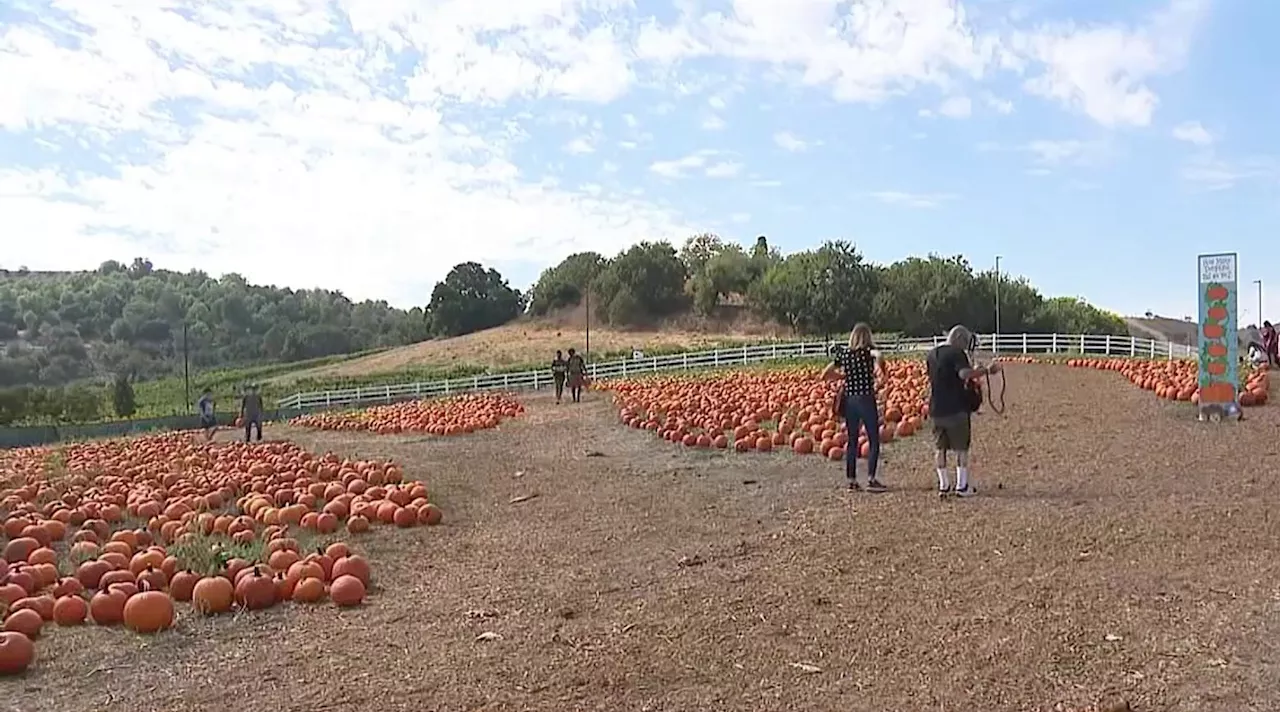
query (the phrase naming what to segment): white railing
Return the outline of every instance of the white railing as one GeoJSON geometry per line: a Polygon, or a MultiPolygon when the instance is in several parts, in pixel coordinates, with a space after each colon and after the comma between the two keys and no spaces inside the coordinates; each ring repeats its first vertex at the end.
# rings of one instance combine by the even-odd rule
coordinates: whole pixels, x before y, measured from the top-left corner
{"type": "MultiPolygon", "coordinates": [[[[299,393],[280,400],[279,407],[284,410],[310,410],[393,402],[403,400],[437,397],[466,392],[538,389],[550,386],[553,382],[548,368],[523,372],[486,375],[435,381],[299,393]]],[[[834,342],[810,341],[738,347],[587,364],[588,375],[594,380],[662,371],[717,368],[786,359],[826,357],[834,342]]],[[[1063,353],[1154,358],[1195,358],[1196,350],[1180,344],[1126,336],[1042,334],[1000,334],[998,340],[990,335],[980,337],[980,349],[1002,355],[1063,353]]],[[[899,353],[923,352],[940,343],[943,337],[901,339],[880,344],[882,350],[899,353]]]]}

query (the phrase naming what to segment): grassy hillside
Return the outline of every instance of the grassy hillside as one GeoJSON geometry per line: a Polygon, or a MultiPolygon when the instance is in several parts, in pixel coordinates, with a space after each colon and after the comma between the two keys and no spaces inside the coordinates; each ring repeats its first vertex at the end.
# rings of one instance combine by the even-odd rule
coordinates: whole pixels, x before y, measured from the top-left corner
{"type": "MultiPolygon", "coordinates": [[[[453,338],[421,342],[360,357],[281,374],[269,380],[273,385],[282,386],[300,383],[363,382],[380,374],[432,373],[466,375],[489,371],[524,370],[550,361],[557,349],[585,351],[587,344],[586,313],[579,306],[544,319],[526,320],[453,338]]],[[[787,336],[789,330],[755,319],[741,306],[721,306],[709,317],[684,315],[649,328],[621,329],[594,324],[590,330],[590,358],[595,361],[621,357],[639,349],[649,354],[670,353],[760,342],[787,336]]]]}
{"type": "Polygon", "coordinates": [[[248,284],[236,274],[216,279],[197,271],[185,273],[156,269],[140,258],[129,267],[111,261],[90,272],[40,272],[0,271],[0,388],[16,386],[57,386],[78,382],[102,382],[119,374],[143,381],[182,373],[184,358],[197,370],[267,363],[295,362],[411,343],[426,336],[422,310],[397,310],[382,302],[353,303],[335,291],[294,290],[248,284]]]}

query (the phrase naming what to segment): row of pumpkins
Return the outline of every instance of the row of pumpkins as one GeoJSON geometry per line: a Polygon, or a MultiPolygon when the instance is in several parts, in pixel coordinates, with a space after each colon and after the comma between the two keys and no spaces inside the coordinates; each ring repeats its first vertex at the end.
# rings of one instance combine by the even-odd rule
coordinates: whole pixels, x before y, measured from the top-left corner
{"type": "Polygon", "coordinates": [[[178,561],[159,546],[151,546],[133,555],[124,566],[112,569],[112,562],[98,559],[81,563],[74,575],[57,579],[54,550],[43,547],[24,552],[28,545],[17,539],[6,545],[6,558],[0,560],[0,615],[3,619],[3,630],[0,634],[0,676],[24,672],[35,658],[34,642],[47,622],[69,627],[91,621],[98,625],[120,625],[139,634],[150,634],[169,629],[174,623],[175,602],[189,602],[196,614],[215,615],[228,612],[237,606],[246,610],[261,610],[286,601],[308,604],[322,601],[326,595],[339,607],[357,606],[364,601],[371,574],[369,562],[340,542],[303,557],[295,539],[281,537],[267,543],[268,563],[256,564],[240,559],[229,559],[219,574],[205,576],[178,568],[178,561]]]}

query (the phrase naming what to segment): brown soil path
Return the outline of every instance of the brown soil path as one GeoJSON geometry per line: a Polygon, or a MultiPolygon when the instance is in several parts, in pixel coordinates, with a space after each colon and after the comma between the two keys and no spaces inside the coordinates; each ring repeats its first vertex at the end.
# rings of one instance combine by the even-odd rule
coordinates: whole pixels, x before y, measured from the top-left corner
{"type": "Polygon", "coordinates": [[[609,710],[689,712],[697,710],[1070,710],[1117,691],[1140,710],[1249,712],[1280,709],[1280,559],[1276,555],[1277,407],[1259,409],[1242,424],[1206,426],[1106,372],[1027,365],[1010,370],[1008,415],[978,417],[975,474],[984,494],[972,500],[940,502],[933,493],[927,440],[918,436],[886,449],[888,494],[849,495],[840,489],[840,466],[814,458],[693,452],[616,425],[605,394],[576,407],[533,398],[528,416],[489,433],[457,439],[387,438],[277,431],[310,447],[397,458],[426,480],[448,516],[444,527],[376,532],[360,540],[372,557],[381,589],[362,610],[293,608],[208,621],[183,616],[173,634],[146,640],[118,630],[56,630],[40,647],[39,665],[24,679],[0,681],[0,708],[26,712],[200,710],[609,710]],[[501,639],[477,642],[488,631],[501,639]]]}

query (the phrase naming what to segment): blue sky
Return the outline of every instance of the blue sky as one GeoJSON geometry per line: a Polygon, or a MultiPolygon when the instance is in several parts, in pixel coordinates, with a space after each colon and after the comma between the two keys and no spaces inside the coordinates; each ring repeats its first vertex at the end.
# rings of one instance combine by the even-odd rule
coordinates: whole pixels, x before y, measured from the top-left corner
{"type": "Polygon", "coordinates": [[[404,306],[426,303],[432,286],[456,261],[477,260],[497,267],[521,288],[567,254],[590,248],[610,255],[639,239],[672,239],[708,230],[745,243],[762,233],[787,252],[843,237],[879,263],[931,252],[961,254],[985,269],[999,253],[1005,270],[1027,276],[1048,295],[1078,295],[1123,313],[1194,314],[1197,253],[1239,251],[1242,323],[1256,318],[1255,278],[1268,285],[1266,316],[1280,316],[1280,147],[1273,135],[1280,116],[1279,55],[1265,28],[1280,27],[1280,4],[1216,0],[787,0],[494,0],[485,3],[417,0],[267,0],[154,2],[16,0],[0,7],[0,207],[6,236],[0,267],[71,268],[146,255],[162,267],[240,273],[253,281],[300,287],[323,286],[404,306]]]}

